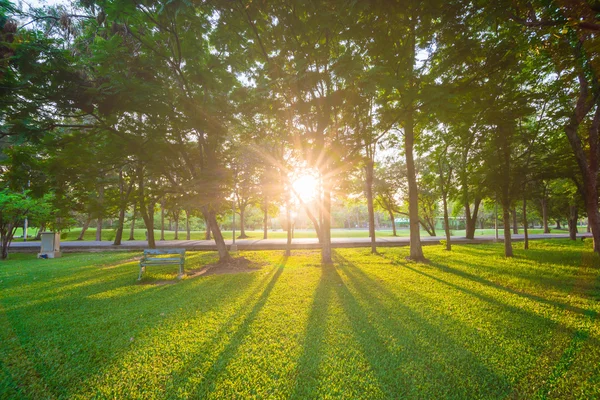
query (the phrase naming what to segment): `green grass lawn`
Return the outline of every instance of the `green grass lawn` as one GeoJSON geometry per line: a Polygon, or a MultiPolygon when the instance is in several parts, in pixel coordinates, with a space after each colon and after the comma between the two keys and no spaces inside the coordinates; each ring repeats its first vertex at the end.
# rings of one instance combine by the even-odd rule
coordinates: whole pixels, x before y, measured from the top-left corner
{"type": "MultiPolygon", "coordinates": [[[[341,229],[332,229],[332,237],[337,238],[364,238],[368,237],[368,230],[341,229]]],[[[63,233],[63,241],[74,241],[80,236],[81,228],[74,228],[63,233]]],[[[294,238],[316,238],[316,232],[310,228],[306,230],[295,230],[294,238]]],[[[279,230],[268,232],[268,237],[274,239],[283,239],[287,238],[287,232],[279,230]]],[[[102,240],[107,241],[113,241],[115,237],[115,231],[112,229],[103,229],[102,236],[102,240]]],[[[263,239],[263,230],[247,230],[246,233],[250,239],[263,239]]],[[[95,240],[96,228],[89,228],[84,235],[84,240],[89,241],[95,240]]],[[[206,237],[204,231],[191,231],[191,240],[202,240],[206,237]]],[[[135,240],[145,240],[145,229],[135,229],[134,234],[135,240]]],[[[490,235],[495,235],[494,229],[478,229],[475,236],[490,235]]],[[[393,237],[392,230],[376,230],[377,237],[393,237]]],[[[402,237],[408,237],[409,233],[408,229],[397,229],[397,236],[402,237]]],[[[452,230],[452,236],[461,237],[465,236],[465,230],[452,230]]],[[[174,231],[165,231],[165,240],[174,240],[174,231]]],[[[230,240],[232,237],[232,231],[223,231],[224,238],[230,240]]],[[[530,229],[529,234],[539,234],[543,233],[543,229],[530,229]]],[[[179,231],[179,240],[186,240],[186,232],[179,231]]],[[[129,237],[129,230],[127,229],[123,237],[125,243],[129,237]]],[[[160,239],[160,231],[156,229],[155,234],[156,241],[160,239]]],[[[445,234],[443,230],[436,230],[437,236],[444,236],[445,234]]],[[[421,231],[421,236],[426,237],[430,235],[425,231],[421,231]]],[[[18,228],[16,236],[22,235],[22,229],[18,228]]],[[[561,231],[553,230],[554,233],[569,233],[566,231],[561,231]]],[[[499,235],[503,236],[503,230],[499,229],[499,235]]],[[[239,231],[236,231],[236,237],[239,236],[239,231]]],[[[15,239],[15,241],[22,241],[22,239],[15,239]]],[[[518,233],[523,233],[521,228],[518,233]]],[[[29,233],[34,234],[31,230],[29,233]]]]}
{"type": "MultiPolygon", "coordinates": [[[[437,245],[424,248],[430,264],[406,262],[407,248],[387,248],[372,256],[364,249],[336,249],[334,266],[320,267],[318,251],[298,251],[286,259],[281,252],[245,252],[241,254],[262,267],[257,272],[191,278],[175,281],[177,267],[150,268],[141,285],[137,281],[139,252],[126,252],[65,254],[62,259],[36,260],[32,254],[11,254],[10,260],[0,263],[0,398],[38,399],[47,398],[335,398],[600,398],[600,268],[590,242],[554,240],[532,242],[530,251],[517,250],[515,259],[502,258],[502,245],[455,246],[450,254],[437,245]],[[162,279],[174,279],[175,284],[152,285],[162,279]]],[[[199,252],[187,256],[186,270],[214,261],[214,253],[199,252]]]]}

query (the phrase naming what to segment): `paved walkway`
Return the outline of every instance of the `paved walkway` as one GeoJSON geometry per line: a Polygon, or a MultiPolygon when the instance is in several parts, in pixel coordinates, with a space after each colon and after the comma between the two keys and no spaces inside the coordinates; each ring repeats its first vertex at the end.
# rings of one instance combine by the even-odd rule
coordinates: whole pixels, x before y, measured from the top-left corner
{"type": "MultiPolygon", "coordinates": [[[[118,246],[113,245],[111,241],[66,241],[61,243],[61,250],[67,252],[113,250],[137,250],[147,248],[147,241],[123,241],[122,245],[118,246]]],[[[275,250],[286,249],[286,239],[235,239],[239,250],[275,250]]],[[[158,248],[184,248],[188,250],[217,250],[213,240],[167,240],[156,242],[158,248]]],[[[332,238],[332,247],[337,248],[360,247],[370,247],[370,238],[332,238]]],[[[377,237],[377,247],[409,246],[409,237],[377,237]]],[[[321,247],[316,238],[300,238],[292,240],[292,249],[317,249],[321,247]]],[[[477,244],[494,242],[495,236],[478,236],[474,239],[467,239],[463,237],[452,237],[452,244],[477,244]]],[[[40,251],[40,242],[31,241],[27,242],[12,242],[10,249],[14,251],[40,251]]],[[[569,238],[569,234],[531,234],[529,240],[550,239],[562,239],[569,238]]],[[[446,237],[438,236],[433,237],[425,236],[420,238],[423,245],[431,245],[438,244],[446,237]]],[[[523,241],[524,234],[512,234],[512,241],[523,241]]],[[[578,238],[591,237],[589,233],[578,234],[578,238]]],[[[231,245],[232,240],[226,240],[227,245],[231,245]]],[[[499,241],[504,240],[500,236],[499,241]]]]}

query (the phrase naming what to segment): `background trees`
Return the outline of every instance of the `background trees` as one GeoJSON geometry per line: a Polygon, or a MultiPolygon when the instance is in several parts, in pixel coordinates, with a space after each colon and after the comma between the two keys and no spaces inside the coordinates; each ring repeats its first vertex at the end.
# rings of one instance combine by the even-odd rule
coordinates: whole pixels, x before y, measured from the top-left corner
{"type": "Polygon", "coordinates": [[[277,212],[277,204],[294,203],[290,189],[301,172],[317,176],[316,208],[305,208],[319,236],[324,264],[331,261],[332,204],[349,194],[344,181],[361,169],[372,247],[375,252],[375,205],[386,211],[393,227],[396,214],[409,214],[412,259],[423,260],[419,229],[436,234],[441,216],[450,250],[450,207],[459,203],[468,238],[474,237],[483,202],[501,204],[507,257],[511,255],[511,213],[519,207],[521,224],[527,229],[538,203],[544,226],[551,215],[577,225],[575,206],[582,201],[597,244],[600,240],[600,217],[598,213],[599,132],[600,124],[596,10],[585,2],[551,5],[536,2],[481,5],[466,1],[405,3],[336,1],[321,3],[298,1],[254,3],[219,1],[204,3],[153,1],[141,3],[87,1],[74,14],[59,8],[24,13],[5,0],[0,15],[0,136],[6,182],[21,179],[11,190],[23,191],[26,176],[32,193],[51,193],[87,221],[96,220],[100,237],[103,217],[116,219],[115,245],[120,243],[128,209],[135,203],[148,231],[149,246],[154,246],[154,215],[163,200],[169,198],[171,211],[183,210],[187,217],[200,212],[215,240],[222,260],[229,258],[219,221],[235,198],[241,219],[241,238],[245,235],[246,209],[260,205],[263,212],[263,235],[266,239],[269,215],[277,212]],[[28,152],[42,161],[24,174],[15,155],[28,152]],[[564,182],[572,181],[577,193],[564,182]]]}

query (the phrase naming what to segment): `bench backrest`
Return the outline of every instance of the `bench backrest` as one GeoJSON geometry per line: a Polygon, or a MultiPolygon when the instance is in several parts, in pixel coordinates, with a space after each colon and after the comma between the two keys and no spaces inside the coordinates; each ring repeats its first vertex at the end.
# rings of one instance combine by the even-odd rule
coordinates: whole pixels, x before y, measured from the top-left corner
{"type": "Polygon", "coordinates": [[[183,257],[185,254],[185,249],[144,249],[144,255],[160,255],[177,254],[181,255],[183,257]]]}

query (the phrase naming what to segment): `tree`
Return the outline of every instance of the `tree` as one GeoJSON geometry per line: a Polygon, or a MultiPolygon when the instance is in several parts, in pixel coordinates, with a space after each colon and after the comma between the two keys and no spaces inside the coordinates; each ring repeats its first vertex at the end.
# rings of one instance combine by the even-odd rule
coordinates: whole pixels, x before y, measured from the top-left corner
{"type": "Polygon", "coordinates": [[[577,181],[578,188],[583,197],[594,240],[594,251],[600,254],[600,219],[598,197],[598,176],[600,168],[600,56],[597,50],[600,43],[597,33],[599,25],[597,6],[592,3],[577,0],[563,3],[529,2],[517,3],[514,7],[504,12],[512,19],[536,34],[539,39],[537,48],[544,50],[541,54],[554,65],[555,73],[554,79],[561,83],[562,91],[561,97],[567,100],[564,107],[566,119],[564,123],[564,133],[570,145],[579,170],[577,181]]]}
{"type": "Polygon", "coordinates": [[[33,221],[47,221],[53,212],[51,201],[52,197],[51,193],[40,198],[31,197],[29,192],[14,192],[7,188],[0,190],[0,234],[1,248],[0,259],[4,260],[8,258],[8,249],[12,241],[17,228],[23,226],[25,217],[33,221]]]}

